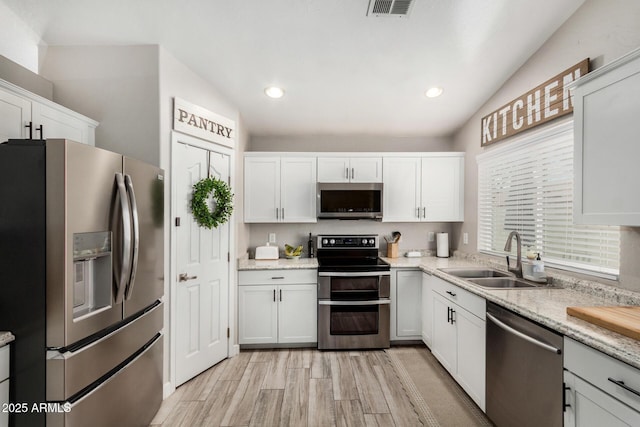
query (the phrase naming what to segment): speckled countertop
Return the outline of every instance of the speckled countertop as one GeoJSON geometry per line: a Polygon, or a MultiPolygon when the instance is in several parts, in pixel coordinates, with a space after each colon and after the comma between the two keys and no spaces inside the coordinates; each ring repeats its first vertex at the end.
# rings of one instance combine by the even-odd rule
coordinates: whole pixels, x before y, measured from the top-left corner
{"type": "Polygon", "coordinates": [[[2,331],[0,331],[0,347],[4,346],[10,343],[15,339],[14,335],[10,332],[2,331]]]}
{"type": "MultiPolygon", "coordinates": [[[[437,270],[440,268],[482,266],[505,270],[505,266],[497,262],[473,256],[465,257],[439,258],[430,256],[415,258],[381,258],[390,263],[392,268],[417,268],[455,284],[519,314],[635,367],[640,369],[640,342],[568,315],[565,309],[570,306],[595,306],[640,305],[640,294],[594,282],[575,279],[569,276],[553,274],[553,283],[562,287],[543,289],[487,289],[437,270]]],[[[281,259],[270,261],[257,261],[244,258],[238,260],[238,270],[293,269],[317,269],[317,259],[302,258],[298,260],[281,259]]]]}
{"type": "Polygon", "coordinates": [[[318,268],[318,263],[316,258],[285,259],[271,260],[259,260],[243,258],[238,259],[238,270],[261,270],[284,269],[313,269],[318,268]]]}
{"type": "Polygon", "coordinates": [[[563,288],[507,289],[486,289],[438,270],[439,268],[476,266],[482,265],[503,270],[505,266],[487,262],[482,262],[476,259],[422,257],[424,258],[382,258],[394,268],[417,268],[446,280],[530,319],[535,321],[613,357],[640,369],[640,341],[632,339],[571,316],[566,313],[566,308],[570,306],[595,306],[640,305],[640,294],[622,289],[587,281],[574,279],[568,276],[554,275],[553,282],[563,288]]]}

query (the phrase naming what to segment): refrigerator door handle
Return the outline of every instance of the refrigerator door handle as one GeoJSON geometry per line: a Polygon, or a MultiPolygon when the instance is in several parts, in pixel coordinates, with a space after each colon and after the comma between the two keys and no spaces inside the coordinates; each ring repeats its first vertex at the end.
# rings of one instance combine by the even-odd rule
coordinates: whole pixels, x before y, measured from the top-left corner
{"type": "Polygon", "coordinates": [[[139,219],[134,187],[130,175],[125,175],[125,182],[128,194],[132,212],[133,234],[132,256],[129,280],[125,295],[126,300],[130,299],[135,282],[135,278],[137,270],[140,238],[139,227],[139,219]]]}
{"type": "Polygon", "coordinates": [[[116,305],[122,302],[128,279],[130,275],[131,261],[131,218],[129,201],[124,181],[124,176],[120,173],[115,173],[119,200],[121,209],[122,219],[123,238],[122,245],[122,258],[121,271],[116,273],[116,277],[118,281],[117,286],[117,292],[115,300],[116,305]]]}

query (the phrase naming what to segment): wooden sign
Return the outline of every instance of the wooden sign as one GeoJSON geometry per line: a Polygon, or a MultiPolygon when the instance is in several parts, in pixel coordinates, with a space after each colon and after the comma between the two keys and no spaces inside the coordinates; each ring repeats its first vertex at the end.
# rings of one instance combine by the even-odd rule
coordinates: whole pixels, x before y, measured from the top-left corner
{"type": "Polygon", "coordinates": [[[235,122],[225,117],[219,115],[193,104],[179,98],[174,98],[174,112],[173,129],[177,131],[209,141],[233,148],[235,137],[235,122]]]}
{"type": "Polygon", "coordinates": [[[573,100],[567,85],[582,76],[589,72],[589,59],[587,58],[505,105],[491,113],[481,119],[481,147],[491,144],[572,112],[573,108],[573,100]]]}

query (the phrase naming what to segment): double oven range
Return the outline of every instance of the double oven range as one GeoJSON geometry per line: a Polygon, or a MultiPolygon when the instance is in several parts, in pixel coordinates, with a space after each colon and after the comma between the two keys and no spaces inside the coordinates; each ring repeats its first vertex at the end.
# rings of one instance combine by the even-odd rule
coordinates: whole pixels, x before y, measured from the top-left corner
{"type": "Polygon", "coordinates": [[[390,344],[390,265],[378,257],[379,240],[377,235],[320,235],[317,239],[318,277],[318,349],[359,349],[388,348],[390,344]]]}

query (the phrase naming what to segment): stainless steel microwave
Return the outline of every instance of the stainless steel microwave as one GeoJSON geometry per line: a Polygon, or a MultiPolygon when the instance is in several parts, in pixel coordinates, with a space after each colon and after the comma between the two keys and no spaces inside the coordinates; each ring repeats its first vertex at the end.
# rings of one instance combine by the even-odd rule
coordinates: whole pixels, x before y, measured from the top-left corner
{"type": "Polygon", "coordinates": [[[370,219],[381,220],[383,212],[383,183],[317,183],[317,217],[320,219],[370,219]]]}

